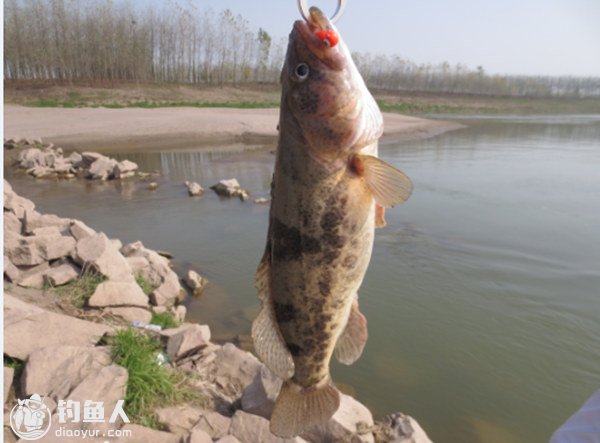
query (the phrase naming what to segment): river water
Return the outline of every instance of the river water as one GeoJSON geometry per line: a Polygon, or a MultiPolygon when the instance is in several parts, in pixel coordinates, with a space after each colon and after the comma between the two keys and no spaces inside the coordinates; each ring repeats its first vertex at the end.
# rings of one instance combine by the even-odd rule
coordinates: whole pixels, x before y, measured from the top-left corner
{"type": "MultiPolygon", "coordinates": [[[[369,340],[362,358],[350,368],[332,362],[333,378],[371,408],[377,417],[399,410],[413,415],[436,442],[526,443],[547,441],[551,433],[600,386],[600,115],[592,116],[506,117],[458,119],[469,127],[425,140],[382,145],[380,157],[405,171],[413,180],[415,191],[407,203],[387,212],[388,227],[377,231],[373,259],[360,293],[361,309],[369,320],[369,340]]],[[[123,154],[146,170],[162,170],[158,190],[151,192],[140,182],[108,183],[38,181],[6,172],[16,191],[34,200],[41,211],[82,219],[94,228],[126,241],[142,240],[148,247],[173,252],[179,269],[195,268],[212,282],[201,298],[189,301],[188,319],[209,323],[215,337],[223,340],[247,333],[258,306],[252,277],[263,251],[268,220],[268,207],[237,200],[222,200],[209,191],[201,198],[189,198],[182,181],[192,179],[207,187],[223,178],[235,177],[256,197],[268,196],[274,157],[270,147],[231,146],[226,148],[123,154]]]]}

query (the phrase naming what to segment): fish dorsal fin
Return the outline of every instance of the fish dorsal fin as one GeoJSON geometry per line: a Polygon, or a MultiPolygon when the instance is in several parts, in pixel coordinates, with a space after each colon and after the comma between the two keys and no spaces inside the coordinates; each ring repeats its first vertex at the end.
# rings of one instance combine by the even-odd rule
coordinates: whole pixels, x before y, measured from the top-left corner
{"type": "Polygon", "coordinates": [[[336,343],[335,352],[336,359],[341,363],[348,365],[353,364],[361,355],[365,346],[368,336],[366,317],[359,311],[358,302],[354,301],[352,305],[346,326],[336,343]]]}
{"type": "Polygon", "coordinates": [[[409,177],[399,170],[385,162],[374,156],[357,154],[352,158],[351,165],[355,173],[363,177],[366,181],[368,187],[377,203],[383,207],[392,207],[397,204],[405,202],[410,196],[412,192],[412,183],[409,177]]]}
{"type": "Polygon", "coordinates": [[[275,320],[274,313],[271,302],[270,287],[270,248],[267,247],[265,253],[256,273],[255,285],[258,290],[258,297],[261,301],[261,310],[252,325],[252,336],[255,352],[263,363],[274,373],[282,379],[286,380],[292,377],[295,371],[293,359],[284,341],[278,326],[275,320]]]}

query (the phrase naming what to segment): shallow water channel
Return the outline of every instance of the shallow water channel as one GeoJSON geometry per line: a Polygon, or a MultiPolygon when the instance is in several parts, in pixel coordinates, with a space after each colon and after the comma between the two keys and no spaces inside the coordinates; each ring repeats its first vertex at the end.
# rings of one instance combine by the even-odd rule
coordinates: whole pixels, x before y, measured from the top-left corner
{"type": "MultiPolygon", "coordinates": [[[[369,340],[362,358],[352,367],[332,363],[334,380],[349,389],[378,416],[398,410],[414,415],[435,442],[542,442],[600,386],[600,116],[580,116],[460,118],[469,127],[426,140],[383,145],[380,157],[404,170],[413,179],[415,190],[409,202],[387,212],[388,227],[377,231],[373,259],[360,293],[361,309],[369,320],[369,340]]],[[[209,323],[216,339],[227,339],[247,334],[258,307],[252,277],[264,248],[269,207],[219,198],[210,191],[200,198],[189,198],[182,181],[192,179],[207,187],[224,178],[236,177],[254,198],[268,196],[274,158],[271,147],[234,146],[172,152],[124,153],[119,157],[135,160],[143,171],[160,170],[159,188],[152,193],[140,182],[107,183],[39,181],[5,172],[17,192],[34,200],[40,211],[82,219],[92,227],[127,242],[141,239],[147,247],[173,252],[179,269],[193,267],[212,282],[201,298],[189,301],[188,319],[209,323]]]]}

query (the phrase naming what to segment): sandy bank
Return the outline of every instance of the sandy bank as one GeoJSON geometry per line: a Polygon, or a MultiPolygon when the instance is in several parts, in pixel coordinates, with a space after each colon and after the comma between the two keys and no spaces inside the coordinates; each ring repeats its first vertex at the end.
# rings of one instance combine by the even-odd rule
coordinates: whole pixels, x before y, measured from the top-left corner
{"type": "MultiPolygon", "coordinates": [[[[278,109],[186,108],[188,107],[147,109],[137,108],[111,109],[105,108],[32,108],[6,104],[4,111],[4,137],[41,137],[45,140],[69,148],[92,149],[104,152],[122,150],[145,150],[187,148],[217,143],[244,142],[254,143],[271,142],[276,139],[278,114],[278,109]]],[[[424,138],[462,127],[458,123],[425,119],[384,112],[385,131],[383,141],[424,138]]]]}

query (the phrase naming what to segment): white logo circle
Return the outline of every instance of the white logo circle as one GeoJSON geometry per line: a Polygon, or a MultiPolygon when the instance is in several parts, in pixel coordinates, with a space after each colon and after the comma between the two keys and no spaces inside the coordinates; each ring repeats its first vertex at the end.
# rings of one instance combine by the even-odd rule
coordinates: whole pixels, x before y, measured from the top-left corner
{"type": "Polygon", "coordinates": [[[10,426],[14,433],[19,437],[25,440],[37,440],[44,436],[50,428],[51,422],[51,413],[49,409],[44,403],[42,398],[38,394],[34,394],[28,399],[22,400],[18,399],[18,401],[11,411],[10,416],[10,426]]]}

